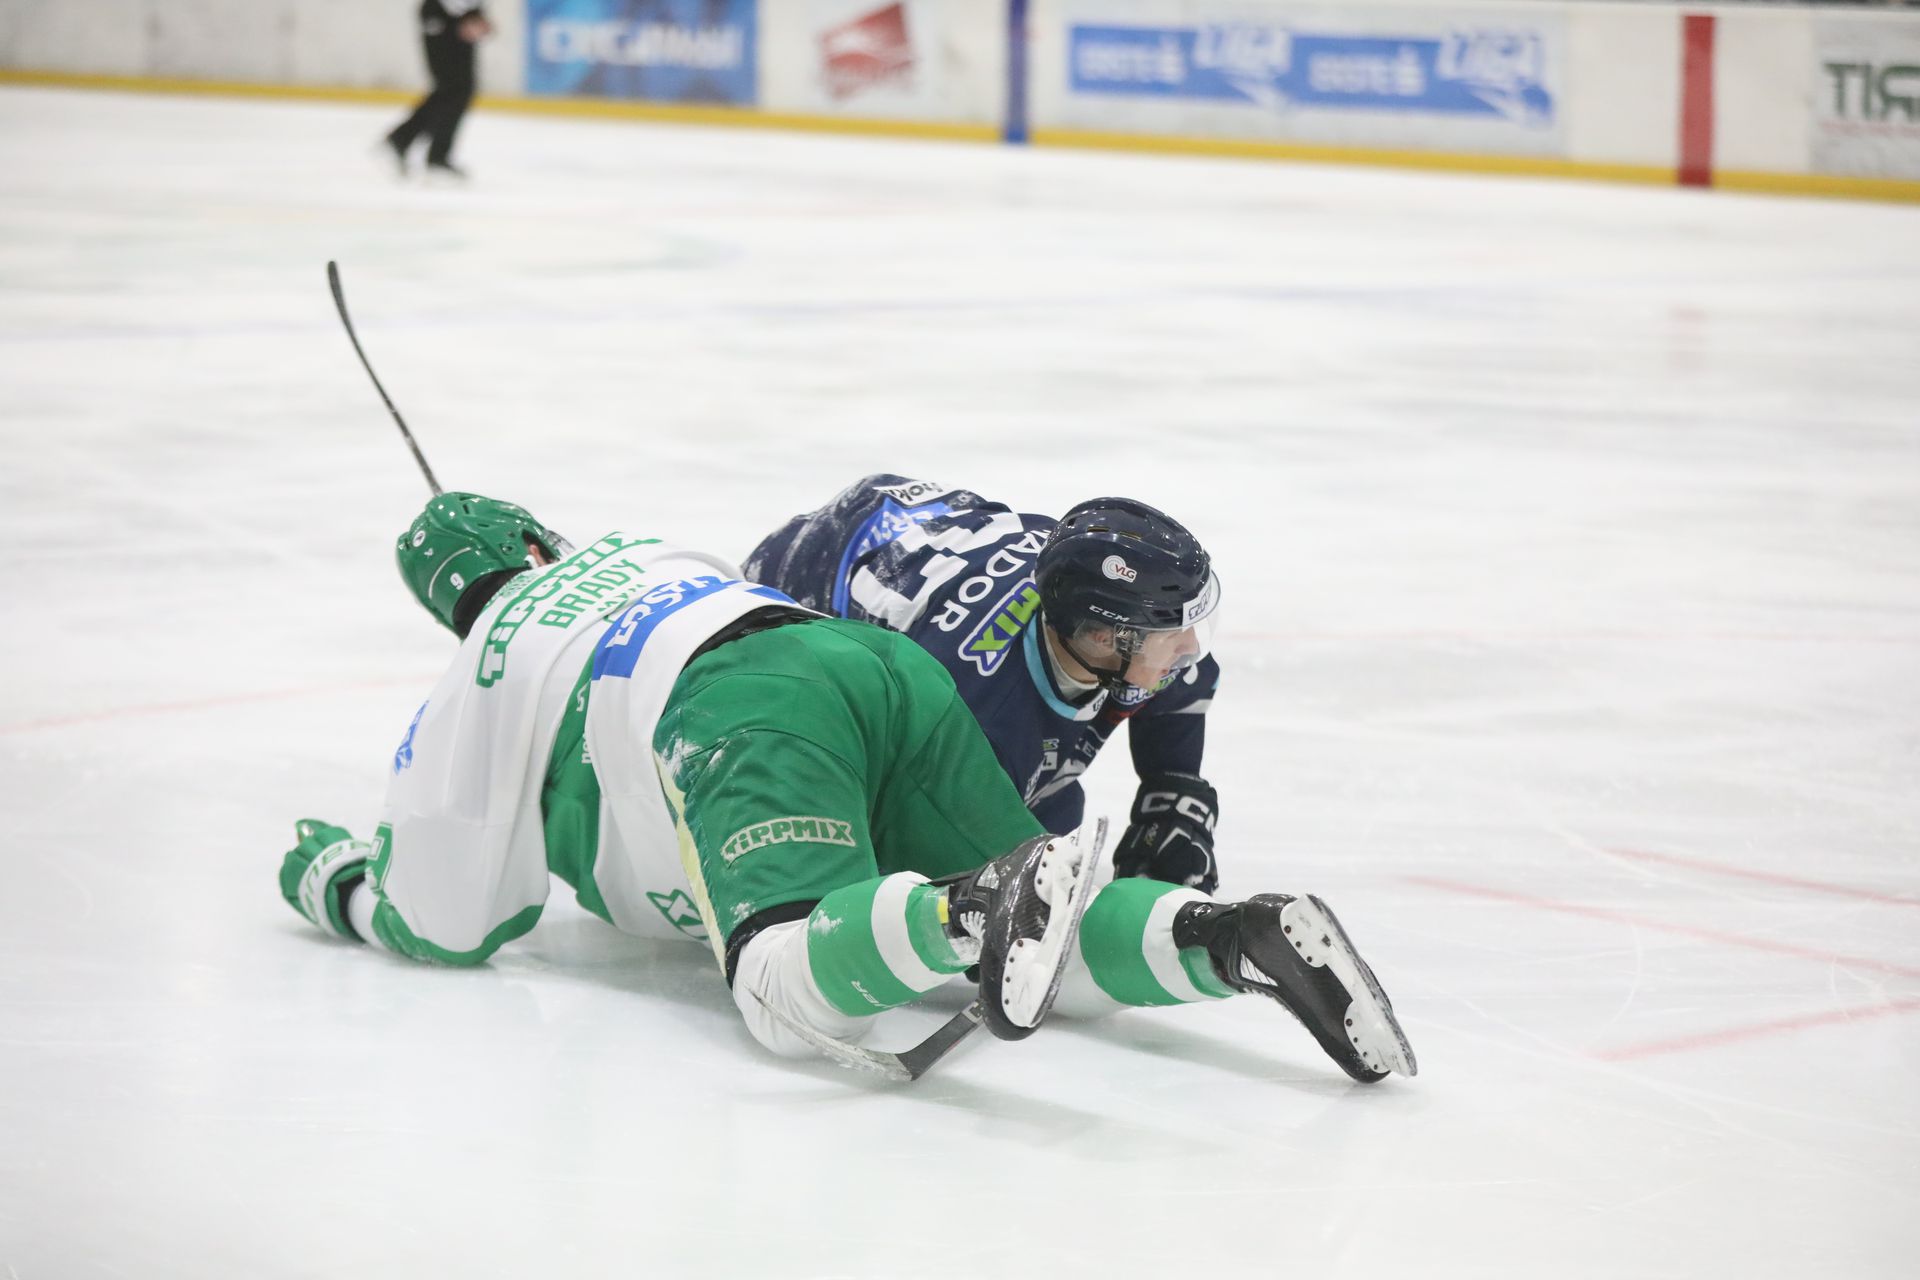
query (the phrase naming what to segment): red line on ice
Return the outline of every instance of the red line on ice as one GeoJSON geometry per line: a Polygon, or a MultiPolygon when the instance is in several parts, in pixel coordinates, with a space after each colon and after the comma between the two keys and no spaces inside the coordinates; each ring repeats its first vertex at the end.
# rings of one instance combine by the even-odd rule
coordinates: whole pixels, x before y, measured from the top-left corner
{"type": "Polygon", "coordinates": [[[1830,633],[1666,631],[1655,630],[1513,631],[1424,629],[1379,629],[1350,631],[1314,630],[1235,632],[1235,639],[1323,643],[1455,641],[1491,645],[1522,643],[1721,643],[1920,646],[1920,634],[1891,633],[1862,635],[1830,633]]]}
{"type": "Polygon", "coordinates": [[[1555,901],[1517,892],[1427,876],[1405,876],[1404,880],[1440,891],[1510,903],[1544,911],[1631,925],[1741,948],[1794,956],[1857,969],[1864,969],[1920,979],[1920,968],[1869,958],[1844,955],[1786,943],[1686,925],[1674,924],[1609,909],[1555,901]]]}
{"type": "Polygon", "coordinates": [[[1904,999],[1880,1005],[1805,1015],[1595,1051],[1591,1056],[1601,1060],[1616,1062],[1715,1047],[1743,1040],[1826,1025],[1861,1021],[1920,1010],[1920,999],[1904,999]]]}
{"type": "Polygon", "coordinates": [[[1800,888],[1899,906],[1920,907],[1920,898],[1907,897],[1722,864],[1665,853],[1634,849],[1610,847],[1605,852],[1629,859],[1668,864],[1789,887],[1800,888]]]}
{"type": "Polygon", "coordinates": [[[64,716],[50,717],[0,725],[0,736],[140,717],[199,711],[225,706],[241,705],[409,685],[425,689],[432,681],[414,677],[250,692],[169,703],[136,705],[64,716]]]}

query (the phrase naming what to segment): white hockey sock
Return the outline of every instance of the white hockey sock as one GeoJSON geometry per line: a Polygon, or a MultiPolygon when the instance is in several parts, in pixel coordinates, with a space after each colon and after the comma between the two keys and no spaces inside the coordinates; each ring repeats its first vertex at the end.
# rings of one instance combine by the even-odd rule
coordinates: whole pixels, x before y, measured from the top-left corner
{"type": "Polygon", "coordinates": [[[749,942],[737,959],[733,989],[734,1000],[754,1038],[777,1055],[792,1058],[813,1057],[819,1051],[781,1025],[761,1000],[793,1020],[833,1038],[852,1043],[862,1039],[872,1024],[871,1018],[851,1017],[836,1010],[821,994],[814,980],[808,958],[807,921],[793,921],[768,927],[749,942]]]}

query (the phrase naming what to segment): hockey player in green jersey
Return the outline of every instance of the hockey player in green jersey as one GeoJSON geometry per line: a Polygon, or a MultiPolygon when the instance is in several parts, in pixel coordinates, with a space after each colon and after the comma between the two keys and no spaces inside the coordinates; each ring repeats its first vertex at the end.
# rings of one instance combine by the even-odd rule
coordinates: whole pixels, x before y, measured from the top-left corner
{"type": "Polygon", "coordinates": [[[590,911],[630,934],[707,941],[753,1037],[783,1056],[861,1039],[878,1012],[914,1001],[978,964],[983,1022],[1004,1040],[1030,1035],[1069,979],[1097,1004],[1138,1007],[1263,993],[1293,1011],[1348,1074],[1365,1081],[1416,1068],[1386,997],[1323,902],[1277,894],[1220,904],[1197,890],[1148,880],[1120,880],[1092,894],[1097,849],[1079,833],[1049,837],[1027,811],[941,665],[902,634],[808,611],[713,556],[614,531],[577,550],[518,507],[466,493],[434,498],[397,543],[399,567],[414,596],[463,643],[395,751],[384,817],[370,842],[320,820],[302,820],[279,873],[282,897],[321,930],[417,959],[470,966],[534,927],[556,874],[590,911]]]}

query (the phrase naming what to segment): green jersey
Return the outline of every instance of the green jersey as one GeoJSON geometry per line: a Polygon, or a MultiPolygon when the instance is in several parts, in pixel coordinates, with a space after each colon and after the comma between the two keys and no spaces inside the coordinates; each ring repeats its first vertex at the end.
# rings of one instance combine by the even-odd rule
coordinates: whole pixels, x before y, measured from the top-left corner
{"type": "Polygon", "coordinates": [[[374,939],[396,952],[455,963],[474,963],[533,926],[547,898],[552,871],[572,883],[588,906],[625,931],[643,936],[702,938],[672,816],[666,806],[649,752],[636,759],[627,746],[635,721],[658,720],[678,673],[701,642],[742,615],[783,597],[740,581],[733,565],[712,556],[615,531],[559,562],[508,582],[476,623],[447,671],[414,718],[396,754],[369,882],[377,898],[372,917],[374,939]],[[619,680],[620,697],[595,700],[587,695],[596,674],[619,680]]]}

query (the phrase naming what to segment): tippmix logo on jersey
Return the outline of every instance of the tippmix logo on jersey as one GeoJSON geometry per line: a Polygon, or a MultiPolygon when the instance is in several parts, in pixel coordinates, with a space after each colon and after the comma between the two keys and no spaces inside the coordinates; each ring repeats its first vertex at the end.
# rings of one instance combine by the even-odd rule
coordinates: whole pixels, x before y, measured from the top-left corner
{"type": "Polygon", "coordinates": [[[876,85],[911,83],[915,62],[913,46],[908,31],[905,3],[894,3],[822,33],[820,40],[822,74],[829,95],[839,101],[876,85]]]}
{"type": "Polygon", "coordinates": [[[816,816],[790,816],[754,823],[735,832],[722,846],[722,856],[729,862],[760,849],[779,844],[798,841],[856,847],[857,843],[851,822],[816,816]]]}
{"type": "Polygon", "coordinates": [[[983,618],[962,641],[958,651],[960,656],[983,675],[991,675],[1003,663],[1021,634],[1039,610],[1040,597],[1032,578],[1028,577],[1016,584],[984,614],[983,618]]]}

